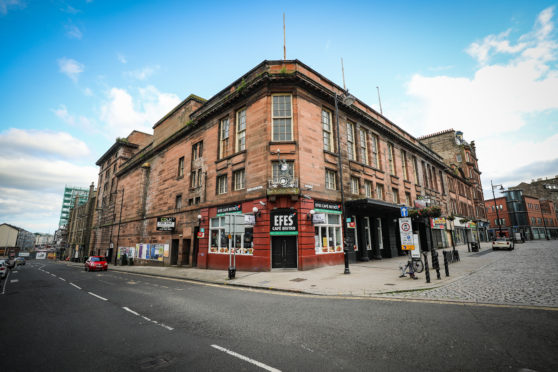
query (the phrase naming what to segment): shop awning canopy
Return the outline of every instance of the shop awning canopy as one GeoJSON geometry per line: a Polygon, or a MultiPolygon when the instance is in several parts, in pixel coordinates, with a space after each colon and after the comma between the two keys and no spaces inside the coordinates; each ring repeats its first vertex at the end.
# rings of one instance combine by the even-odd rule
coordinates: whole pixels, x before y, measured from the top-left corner
{"type": "Polygon", "coordinates": [[[396,217],[400,217],[400,208],[405,205],[398,205],[375,199],[366,198],[364,199],[353,200],[346,202],[346,206],[354,212],[367,212],[365,211],[380,213],[396,217]]]}

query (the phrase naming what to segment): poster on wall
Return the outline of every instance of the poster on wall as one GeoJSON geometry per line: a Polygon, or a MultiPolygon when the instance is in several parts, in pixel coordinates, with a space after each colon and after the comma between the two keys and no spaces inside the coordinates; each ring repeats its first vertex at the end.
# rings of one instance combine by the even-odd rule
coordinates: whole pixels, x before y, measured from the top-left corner
{"type": "Polygon", "coordinates": [[[164,257],[169,257],[169,247],[168,245],[164,245],[164,257]]]}

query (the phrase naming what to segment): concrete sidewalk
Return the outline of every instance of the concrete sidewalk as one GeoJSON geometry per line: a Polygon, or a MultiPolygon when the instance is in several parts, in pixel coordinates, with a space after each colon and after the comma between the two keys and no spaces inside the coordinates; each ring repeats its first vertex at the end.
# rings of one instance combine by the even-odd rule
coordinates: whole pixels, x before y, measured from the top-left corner
{"type": "MultiPolygon", "coordinates": [[[[327,266],[307,271],[289,270],[281,269],[268,272],[254,272],[236,271],[236,279],[228,280],[228,271],[180,267],[136,266],[116,266],[110,265],[109,270],[123,272],[211,283],[263,289],[269,289],[300,293],[347,296],[378,296],[383,294],[430,289],[445,285],[468,275],[497,260],[499,256],[491,254],[491,243],[481,243],[481,249],[479,253],[468,252],[466,244],[456,247],[459,252],[461,261],[450,264],[449,269],[450,276],[446,278],[443,263],[442,249],[438,250],[439,256],[441,279],[437,279],[436,270],[430,269],[430,283],[426,283],[424,271],[417,275],[418,280],[413,280],[408,277],[400,278],[400,267],[408,261],[406,256],[366,262],[354,263],[350,265],[350,275],[344,274],[344,265],[327,266]]],[[[429,266],[432,266],[429,253],[429,266]]],[[[73,263],[66,263],[72,265],[84,265],[73,263]]]]}

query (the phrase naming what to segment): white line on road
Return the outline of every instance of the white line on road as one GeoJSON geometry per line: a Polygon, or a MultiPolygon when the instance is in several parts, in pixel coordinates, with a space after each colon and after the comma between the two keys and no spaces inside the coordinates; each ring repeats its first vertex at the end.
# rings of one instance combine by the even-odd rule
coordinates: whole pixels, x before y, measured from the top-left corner
{"type": "Polygon", "coordinates": [[[151,322],[151,319],[147,317],[143,316],[141,317],[144,318],[146,320],[151,322]]]}
{"type": "Polygon", "coordinates": [[[5,279],[2,292],[2,295],[5,294],[5,290],[6,286],[10,273],[9,271],[5,279]]]}
{"type": "Polygon", "coordinates": [[[91,292],[87,292],[91,295],[105,301],[107,301],[109,300],[96,294],[91,292]]]}
{"type": "Polygon", "coordinates": [[[137,316],[140,316],[140,314],[132,310],[127,307],[123,307],[123,309],[137,316]]]}
{"type": "Polygon", "coordinates": [[[160,325],[165,328],[171,331],[175,328],[173,328],[171,327],[161,323],[160,325]]]}
{"type": "Polygon", "coordinates": [[[235,357],[253,364],[259,367],[268,371],[276,372],[280,372],[280,370],[276,369],[265,364],[240,354],[217,345],[211,345],[211,347],[224,352],[235,357]]]}
{"type": "Polygon", "coordinates": [[[71,285],[80,290],[82,289],[82,288],[78,286],[73,283],[68,283],[71,285]]]}
{"type": "Polygon", "coordinates": [[[59,278],[60,280],[65,281],[66,281],[64,278],[60,277],[59,278]]]}
{"type": "Polygon", "coordinates": [[[50,275],[54,277],[56,277],[56,275],[51,273],[50,275]]]}
{"type": "Polygon", "coordinates": [[[10,283],[16,283],[20,280],[16,279],[12,279],[14,280],[10,280],[10,283]]]}

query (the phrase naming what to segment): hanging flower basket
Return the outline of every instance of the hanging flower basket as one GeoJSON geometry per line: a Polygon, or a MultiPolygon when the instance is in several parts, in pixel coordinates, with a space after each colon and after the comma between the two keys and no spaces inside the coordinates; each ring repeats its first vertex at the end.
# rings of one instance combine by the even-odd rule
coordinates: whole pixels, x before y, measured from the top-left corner
{"type": "Polygon", "coordinates": [[[427,207],[420,209],[410,209],[409,212],[409,217],[416,219],[426,217],[431,217],[433,218],[440,217],[442,213],[441,212],[441,208],[437,206],[433,206],[431,207],[427,207]]]}

